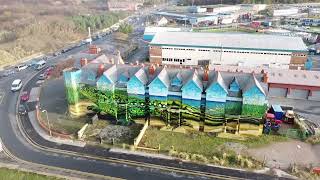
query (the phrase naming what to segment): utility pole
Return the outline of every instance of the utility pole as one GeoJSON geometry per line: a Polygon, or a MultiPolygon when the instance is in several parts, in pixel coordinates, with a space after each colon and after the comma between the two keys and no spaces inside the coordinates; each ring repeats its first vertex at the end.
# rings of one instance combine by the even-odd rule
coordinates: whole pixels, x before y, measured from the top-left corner
{"type": "Polygon", "coordinates": [[[88,38],[90,42],[90,46],[92,41],[91,38],[91,30],[89,26],[88,29],[88,38]]]}
{"type": "Polygon", "coordinates": [[[51,126],[49,121],[48,114],[47,110],[43,110],[40,112],[45,113],[46,113],[46,115],[48,126],[50,136],[52,136],[51,126]]]}

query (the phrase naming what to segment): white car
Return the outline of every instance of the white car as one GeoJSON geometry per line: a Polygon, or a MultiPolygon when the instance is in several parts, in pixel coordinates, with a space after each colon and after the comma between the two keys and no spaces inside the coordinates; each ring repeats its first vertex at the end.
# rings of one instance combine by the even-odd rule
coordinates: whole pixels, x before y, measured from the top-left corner
{"type": "Polygon", "coordinates": [[[24,64],[21,64],[17,66],[16,65],[17,71],[20,71],[28,68],[28,65],[24,64]]]}
{"type": "Polygon", "coordinates": [[[11,86],[11,91],[19,91],[22,87],[22,81],[19,79],[15,79],[17,80],[14,80],[11,86]]]}

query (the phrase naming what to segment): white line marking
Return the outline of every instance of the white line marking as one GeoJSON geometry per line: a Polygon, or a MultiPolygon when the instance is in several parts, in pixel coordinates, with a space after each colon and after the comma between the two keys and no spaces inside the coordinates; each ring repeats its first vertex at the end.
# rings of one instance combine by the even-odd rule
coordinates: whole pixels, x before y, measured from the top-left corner
{"type": "Polygon", "coordinates": [[[5,96],[5,92],[4,92],[0,90],[0,104],[2,104],[2,102],[5,96]]]}

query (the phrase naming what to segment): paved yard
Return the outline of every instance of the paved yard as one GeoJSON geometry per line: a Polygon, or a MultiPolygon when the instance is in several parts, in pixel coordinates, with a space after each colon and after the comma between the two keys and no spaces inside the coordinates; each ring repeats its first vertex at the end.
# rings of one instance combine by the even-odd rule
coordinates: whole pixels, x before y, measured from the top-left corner
{"type": "Polygon", "coordinates": [[[277,104],[285,106],[291,106],[293,107],[295,112],[305,117],[309,120],[319,125],[320,127],[320,101],[299,100],[284,98],[269,98],[271,97],[268,98],[269,104],[277,104]]]}

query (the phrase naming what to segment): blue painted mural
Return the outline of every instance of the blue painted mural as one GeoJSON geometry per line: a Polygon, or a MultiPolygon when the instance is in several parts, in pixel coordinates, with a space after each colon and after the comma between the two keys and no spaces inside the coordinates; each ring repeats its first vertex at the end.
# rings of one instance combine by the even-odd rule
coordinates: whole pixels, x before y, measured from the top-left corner
{"type": "Polygon", "coordinates": [[[209,83],[201,81],[203,74],[190,69],[182,69],[181,74],[177,75],[176,71],[171,73],[169,69],[156,71],[154,75],[147,75],[148,70],[143,68],[130,71],[131,76],[129,76],[130,65],[122,65],[127,66],[127,70],[118,73],[116,68],[108,73],[111,73],[112,81],[109,75],[104,74],[98,77],[96,73],[91,69],[85,72],[82,70],[64,72],[64,77],[68,101],[70,105],[82,102],[91,102],[99,112],[105,112],[117,120],[122,119],[127,122],[136,118],[157,118],[174,127],[184,126],[193,128],[199,130],[204,130],[210,132],[219,132],[228,131],[233,132],[238,130],[238,121],[230,120],[226,121],[226,117],[231,115],[258,118],[262,117],[266,109],[266,96],[257,79],[251,74],[244,74],[240,83],[236,78],[227,76],[228,80],[225,81],[222,73],[212,77],[219,77],[209,83]],[[183,81],[183,77],[188,79],[188,81],[183,81]],[[119,83],[124,83],[119,87],[119,83]]]}
{"type": "Polygon", "coordinates": [[[149,95],[152,96],[165,96],[165,98],[168,94],[168,88],[157,76],[149,85],[149,95]]]}
{"type": "Polygon", "coordinates": [[[142,81],[135,76],[134,76],[132,77],[131,77],[127,84],[127,92],[130,94],[144,95],[145,93],[145,86],[142,81]]]}

